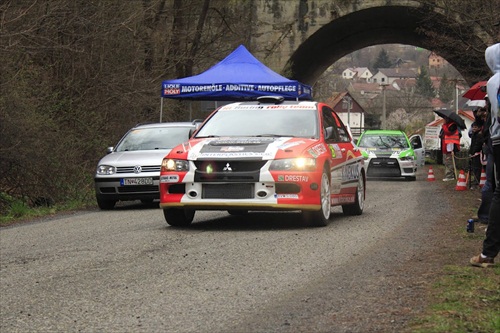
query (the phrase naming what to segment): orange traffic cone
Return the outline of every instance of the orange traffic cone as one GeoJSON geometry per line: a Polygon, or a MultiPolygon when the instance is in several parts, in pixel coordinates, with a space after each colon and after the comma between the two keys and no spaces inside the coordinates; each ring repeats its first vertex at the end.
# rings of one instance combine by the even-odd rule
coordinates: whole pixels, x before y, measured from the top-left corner
{"type": "Polygon", "coordinates": [[[486,176],[485,169],[483,166],[481,174],[480,179],[479,187],[481,188],[485,185],[486,181],[486,176]]]}
{"type": "Polygon", "coordinates": [[[466,180],[465,175],[463,170],[460,170],[460,172],[455,190],[460,191],[467,190],[466,180]]]}
{"type": "Polygon", "coordinates": [[[428,174],[427,181],[435,181],[434,173],[433,172],[432,166],[430,166],[429,169],[428,174]]]}

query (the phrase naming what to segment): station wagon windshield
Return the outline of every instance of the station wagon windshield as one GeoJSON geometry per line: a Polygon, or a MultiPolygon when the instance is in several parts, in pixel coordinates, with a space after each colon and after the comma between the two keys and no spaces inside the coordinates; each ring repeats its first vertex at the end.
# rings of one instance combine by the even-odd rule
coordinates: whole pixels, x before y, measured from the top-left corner
{"type": "Polygon", "coordinates": [[[208,137],[227,136],[246,136],[293,137],[318,138],[318,123],[316,109],[260,109],[258,105],[253,109],[224,109],[218,110],[198,132],[196,138],[208,137]]]}
{"type": "Polygon", "coordinates": [[[151,150],[166,149],[170,149],[177,145],[184,139],[188,139],[190,127],[153,127],[151,128],[143,128],[131,130],[122,140],[118,145],[116,149],[117,152],[126,151],[151,150]]]}

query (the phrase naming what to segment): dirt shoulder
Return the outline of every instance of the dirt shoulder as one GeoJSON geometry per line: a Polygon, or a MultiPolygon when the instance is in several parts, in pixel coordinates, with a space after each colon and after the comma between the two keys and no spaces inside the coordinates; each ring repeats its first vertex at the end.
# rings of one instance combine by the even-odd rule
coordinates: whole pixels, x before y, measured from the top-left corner
{"type": "MultiPolygon", "coordinates": [[[[402,285],[406,282],[406,286],[415,286],[415,293],[407,293],[403,294],[407,299],[403,301],[413,314],[407,317],[404,313],[401,313],[403,321],[408,320],[410,324],[419,318],[431,313],[431,306],[439,302],[436,292],[436,285],[444,276],[452,274],[445,268],[451,266],[468,267],[470,257],[479,253],[481,249],[486,225],[475,223],[475,233],[466,233],[467,219],[477,215],[477,210],[481,202],[481,192],[479,188],[456,191],[456,182],[442,182],[444,174],[442,167],[434,166],[435,182],[428,188],[433,188],[435,192],[431,194],[438,200],[446,201],[450,208],[449,213],[444,216],[428,216],[434,220],[434,230],[422,252],[422,258],[417,258],[396,270],[393,283],[400,281],[402,285]]],[[[413,332],[412,325],[404,325],[404,332],[413,332]]],[[[425,166],[426,173],[430,166],[425,166]]]]}

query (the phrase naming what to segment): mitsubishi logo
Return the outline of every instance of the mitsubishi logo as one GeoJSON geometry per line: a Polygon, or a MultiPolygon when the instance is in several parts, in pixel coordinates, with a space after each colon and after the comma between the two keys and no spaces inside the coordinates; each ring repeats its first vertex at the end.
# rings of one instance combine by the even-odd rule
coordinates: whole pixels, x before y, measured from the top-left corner
{"type": "Polygon", "coordinates": [[[141,173],[142,169],[142,167],[140,166],[134,166],[134,173],[137,174],[141,173]]]}
{"type": "Polygon", "coordinates": [[[224,166],[223,171],[232,171],[232,168],[231,168],[229,163],[227,163],[225,167],[224,166]]]}

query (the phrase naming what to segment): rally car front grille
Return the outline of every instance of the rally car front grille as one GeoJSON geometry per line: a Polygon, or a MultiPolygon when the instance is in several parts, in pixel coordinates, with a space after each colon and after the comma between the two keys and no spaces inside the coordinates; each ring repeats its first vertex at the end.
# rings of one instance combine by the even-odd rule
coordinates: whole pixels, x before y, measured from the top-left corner
{"type": "Polygon", "coordinates": [[[253,161],[249,160],[248,161],[242,160],[235,161],[213,160],[198,160],[193,162],[194,163],[198,171],[203,172],[251,172],[258,171],[265,165],[266,161],[260,160],[253,161]]]}
{"type": "Polygon", "coordinates": [[[202,188],[202,198],[205,199],[250,199],[254,198],[254,184],[204,184],[202,188]]]}
{"type": "Polygon", "coordinates": [[[241,160],[235,161],[205,160],[194,161],[196,168],[194,178],[195,182],[259,182],[260,170],[265,164],[267,162],[260,160],[254,161],[249,160],[245,161],[241,160]]]}
{"type": "Polygon", "coordinates": [[[367,176],[372,177],[400,177],[401,173],[400,167],[397,159],[391,158],[374,158],[370,160],[370,161],[367,173],[367,176]]]}
{"type": "Polygon", "coordinates": [[[259,182],[259,172],[220,172],[214,173],[200,172],[196,169],[194,178],[195,182],[259,182]]]}

